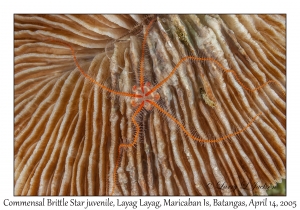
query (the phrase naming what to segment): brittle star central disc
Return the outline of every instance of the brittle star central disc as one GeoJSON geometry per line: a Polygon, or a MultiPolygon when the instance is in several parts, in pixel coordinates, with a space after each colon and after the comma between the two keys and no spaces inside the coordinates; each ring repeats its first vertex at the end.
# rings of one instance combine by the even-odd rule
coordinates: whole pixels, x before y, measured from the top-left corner
{"type": "Polygon", "coordinates": [[[141,97],[139,97],[133,98],[131,101],[131,105],[134,107],[136,107],[142,103],[144,100],[144,106],[146,110],[151,110],[152,106],[148,101],[158,101],[160,98],[160,96],[158,92],[152,92],[151,94],[147,95],[147,94],[153,87],[151,83],[150,82],[146,82],[143,87],[137,87],[135,84],[132,88],[132,91],[137,95],[141,97]]]}

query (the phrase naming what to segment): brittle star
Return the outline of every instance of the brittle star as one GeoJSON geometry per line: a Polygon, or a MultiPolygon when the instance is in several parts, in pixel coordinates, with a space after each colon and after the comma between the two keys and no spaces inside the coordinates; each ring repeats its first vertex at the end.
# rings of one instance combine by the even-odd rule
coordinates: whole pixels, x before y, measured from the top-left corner
{"type": "Polygon", "coordinates": [[[110,195],[113,195],[116,187],[117,179],[117,171],[120,162],[123,149],[130,148],[134,146],[137,142],[140,134],[140,128],[138,123],[136,120],[137,115],[144,109],[148,111],[152,110],[153,107],[173,121],[183,132],[187,136],[195,141],[203,143],[217,143],[226,140],[243,132],[250,127],[255,120],[263,113],[261,112],[255,116],[241,129],[227,135],[214,139],[204,139],[198,136],[189,132],[186,128],[184,124],[180,122],[177,118],[163,108],[157,103],[160,99],[160,95],[157,91],[172,77],[180,66],[187,60],[198,61],[208,61],[216,64],[224,73],[232,73],[235,78],[242,88],[250,92],[254,92],[262,88],[268,84],[273,83],[278,85],[285,96],[285,90],[279,85],[277,81],[270,80],[263,84],[252,89],[249,88],[242,83],[234,70],[226,69],[223,65],[213,58],[207,58],[191,56],[183,57],[175,66],[166,78],[165,78],[157,84],[153,85],[148,81],[145,82],[144,77],[144,70],[145,50],[147,37],[152,26],[156,19],[154,17],[147,26],[143,37],[141,57],[140,60],[140,71],[139,86],[135,85],[132,88],[132,93],[117,91],[100,83],[84,72],[77,59],[73,47],[67,43],[57,40],[51,40],[51,41],[60,43],[70,48],[75,63],[81,74],[87,79],[99,87],[103,90],[115,95],[132,98],[130,102],[132,107],[136,108],[131,118],[131,120],[136,129],[133,139],[130,143],[121,143],[118,148],[118,157],[113,172],[113,183],[110,195]]]}

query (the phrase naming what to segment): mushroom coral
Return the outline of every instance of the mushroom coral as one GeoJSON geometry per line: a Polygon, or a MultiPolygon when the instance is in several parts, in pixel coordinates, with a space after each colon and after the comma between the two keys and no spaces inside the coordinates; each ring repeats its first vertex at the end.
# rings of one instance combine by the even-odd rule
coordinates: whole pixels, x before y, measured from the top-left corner
{"type": "Polygon", "coordinates": [[[286,49],[285,24],[285,15],[103,15],[14,15],[15,72],[14,77],[15,87],[15,118],[14,169],[15,195],[223,195],[266,195],[266,189],[285,178],[286,155],[285,150],[286,137],[285,58],[286,49]],[[152,87],[162,82],[161,87],[156,90],[159,108],[154,106],[137,110],[130,97],[119,96],[102,88],[101,85],[114,90],[133,94],[137,86],[141,89],[140,80],[141,73],[152,87]],[[129,148],[120,150],[120,144],[132,144],[129,148]],[[188,56],[209,60],[183,59],[188,56]],[[154,19],[153,25],[147,29],[148,23],[154,19]],[[80,70],[97,82],[92,82],[80,70]],[[212,141],[197,141],[195,137],[212,141]],[[165,80],[175,68],[174,75],[165,80]],[[136,136],[137,142],[132,143],[136,136]]]}

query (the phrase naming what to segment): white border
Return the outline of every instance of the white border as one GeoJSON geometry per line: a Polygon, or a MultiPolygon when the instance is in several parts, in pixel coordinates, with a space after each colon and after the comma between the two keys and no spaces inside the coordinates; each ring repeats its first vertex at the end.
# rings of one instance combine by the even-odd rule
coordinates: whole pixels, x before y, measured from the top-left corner
{"type": "MultiPolygon", "coordinates": [[[[123,1],[119,0],[101,2],[101,0],[95,1],[84,0],[79,2],[71,1],[54,0],[48,1],[25,1],[0,1],[1,16],[0,23],[1,28],[0,33],[1,50],[0,89],[1,94],[0,115],[0,163],[1,167],[0,178],[0,206],[3,206],[3,199],[20,200],[36,200],[42,197],[14,197],[13,194],[13,90],[13,14],[18,13],[286,13],[287,15],[287,178],[287,196],[274,198],[268,197],[268,200],[297,200],[300,206],[299,199],[300,182],[298,178],[300,173],[298,160],[300,136],[298,133],[300,121],[299,114],[300,106],[298,98],[300,90],[299,83],[300,85],[300,69],[298,63],[300,61],[298,53],[300,49],[299,40],[299,17],[296,4],[286,1],[264,1],[260,0],[244,1],[199,1],[172,1],[172,3],[162,2],[161,0],[149,1],[142,3],[142,1],[123,1]]],[[[225,197],[229,200],[245,200],[249,201],[254,197],[225,197]]],[[[156,200],[160,200],[164,198],[160,197],[143,197],[143,199],[156,200]]],[[[105,197],[87,197],[95,200],[99,199],[103,200],[105,197]]],[[[255,197],[253,198],[261,201],[264,197],[255,197]]],[[[76,199],[87,200],[84,196],[76,199]]],[[[52,207],[44,207],[46,210],[52,207]]],[[[67,197],[67,199],[72,199],[72,197],[67,197]]],[[[221,196],[216,199],[222,199],[221,196]]],[[[54,199],[57,197],[50,197],[54,199]]]]}

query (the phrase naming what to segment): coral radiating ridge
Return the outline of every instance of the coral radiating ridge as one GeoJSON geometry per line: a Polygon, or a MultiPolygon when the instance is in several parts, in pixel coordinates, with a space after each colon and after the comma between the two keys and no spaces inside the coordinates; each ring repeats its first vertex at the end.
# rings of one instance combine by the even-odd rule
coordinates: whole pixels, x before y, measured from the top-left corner
{"type": "Polygon", "coordinates": [[[274,185],[285,177],[286,111],[285,85],[286,80],[285,53],[285,15],[279,15],[106,15],[15,15],[15,141],[14,145],[15,195],[226,195],[266,195],[266,187],[274,185]],[[134,86],[140,87],[140,70],[143,65],[144,80],[153,86],[162,83],[154,95],[159,96],[158,104],[163,111],[154,106],[149,110],[144,108],[135,115],[138,106],[133,107],[131,97],[119,96],[104,89],[84,77],[78,66],[98,83],[116,91],[134,94],[134,86]],[[213,143],[198,142],[188,136],[187,132],[202,139],[212,140],[233,134],[229,138],[213,143]],[[131,144],[137,131],[137,143],[127,148],[118,149],[121,144],[131,144]],[[180,122],[186,131],[164,113],[164,110],[180,122]],[[188,56],[208,59],[204,61],[193,59],[181,59],[188,56]],[[79,66],[76,65],[70,48],[74,49],[79,66]],[[176,71],[169,79],[165,80],[176,66],[176,71]],[[147,30],[148,23],[154,19],[153,25],[147,30]],[[145,45],[142,40],[146,32],[145,45]]]}

